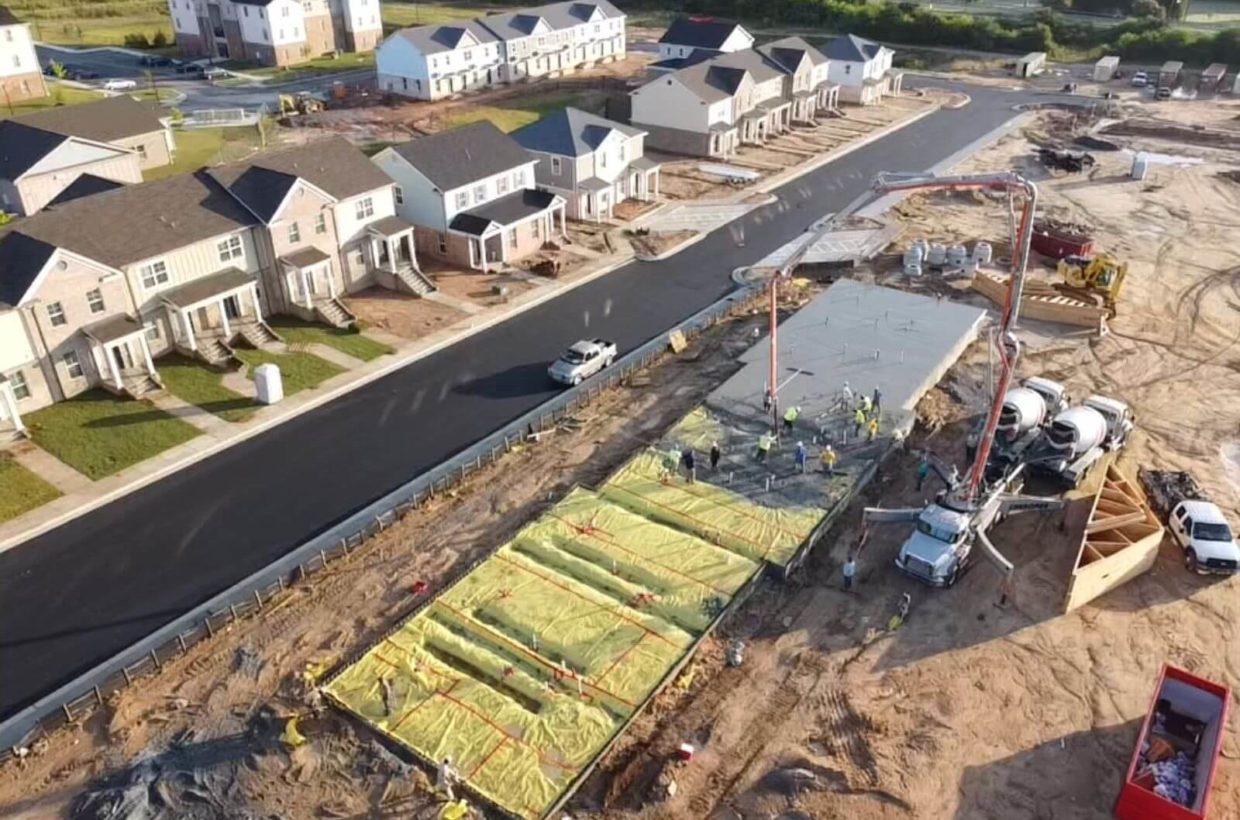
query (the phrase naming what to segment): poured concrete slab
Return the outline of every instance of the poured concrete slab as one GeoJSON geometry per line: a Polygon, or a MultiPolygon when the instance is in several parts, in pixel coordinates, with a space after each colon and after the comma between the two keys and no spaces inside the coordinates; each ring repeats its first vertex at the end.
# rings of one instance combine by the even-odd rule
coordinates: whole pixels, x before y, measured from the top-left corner
{"type": "MultiPolygon", "coordinates": [[[[801,264],[827,264],[865,261],[872,258],[897,239],[904,226],[895,223],[876,227],[834,231],[821,237],[810,246],[801,260],[801,264]]],[[[754,269],[772,269],[780,267],[801,247],[806,238],[802,236],[784,245],[754,265],[754,269]]]]}
{"type": "MultiPolygon", "coordinates": [[[[939,380],[969,344],[976,339],[986,314],[983,310],[958,303],[841,279],[780,325],[778,336],[777,396],[780,408],[800,406],[800,423],[824,426],[834,420],[847,429],[851,414],[835,408],[846,382],[856,394],[871,394],[876,386],[882,393],[880,429],[883,433],[910,428],[915,406],[925,392],[939,380]]],[[[764,419],[763,398],[768,380],[769,338],[762,340],[741,357],[748,365],[712,393],[706,403],[707,407],[760,422],[764,419]]]]}

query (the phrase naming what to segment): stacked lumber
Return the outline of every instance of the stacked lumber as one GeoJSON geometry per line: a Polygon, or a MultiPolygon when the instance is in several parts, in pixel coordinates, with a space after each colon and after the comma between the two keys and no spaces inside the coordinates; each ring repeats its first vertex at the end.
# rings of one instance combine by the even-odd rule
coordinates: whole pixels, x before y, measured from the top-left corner
{"type": "MultiPolygon", "coordinates": [[[[1065,296],[1046,283],[1026,279],[1020,310],[1021,317],[1096,329],[1104,331],[1108,310],[1093,303],[1065,296]]],[[[980,270],[974,274],[972,282],[973,289],[995,303],[1002,304],[1005,300],[1008,287],[1008,276],[980,270]]]]}

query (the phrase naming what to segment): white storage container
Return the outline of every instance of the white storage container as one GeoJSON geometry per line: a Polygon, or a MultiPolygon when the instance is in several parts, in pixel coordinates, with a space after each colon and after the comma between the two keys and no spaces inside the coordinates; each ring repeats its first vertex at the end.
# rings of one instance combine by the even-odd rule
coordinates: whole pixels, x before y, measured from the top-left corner
{"type": "Polygon", "coordinates": [[[281,372],[278,366],[272,363],[264,363],[255,368],[254,375],[256,390],[256,398],[259,403],[267,405],[273,404],[282,400],[284,396],[281,372]]]}
{"type": "Polygon", "coordinates": [[[976,266],[987,265],[991,263],[993,256],[993,249],[989,242],[979,241],[974,246],[972,254],[972,259],[976,266]]]}
{"type": "Polygon", "coordinates": [[[946,248],[942,243],[932,242],[928,247],[926,262],[929,266],[936,267],[940,267],[945,264],[946,256],[946,248]]]}

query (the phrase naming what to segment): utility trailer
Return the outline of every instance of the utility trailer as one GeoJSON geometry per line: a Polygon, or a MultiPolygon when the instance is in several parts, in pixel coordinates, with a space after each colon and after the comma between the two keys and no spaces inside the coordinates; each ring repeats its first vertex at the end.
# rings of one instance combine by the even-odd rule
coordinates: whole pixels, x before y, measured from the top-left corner
{"type": "Polygon", "coordinates": [[[1231,693],[1226,685],[1206,680],[1176,667],[1165,664],[1143,723],[1113,811],[1116,820],[1203,820],[1207,815],[1209,794],[1221,748],[1231,693]]]}

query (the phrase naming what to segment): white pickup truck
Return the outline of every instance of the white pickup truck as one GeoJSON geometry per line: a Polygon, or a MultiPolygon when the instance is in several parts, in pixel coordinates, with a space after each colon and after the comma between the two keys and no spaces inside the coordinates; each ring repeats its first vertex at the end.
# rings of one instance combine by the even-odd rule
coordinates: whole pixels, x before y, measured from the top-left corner
{"type": "Polygon", "coordinates": [[[602,339],[577,341],[548,368],[548,374],[553,381],[566,385],[574,386],[611,365],[617,354],[617,348],[614,342],[602,339]]]}
{"type": "Polygon", "coordinates": [[[1193,573],[1234,575],[1240,565],[1240,549],[1221,510],[1214,503],[1204,500],[1197,499],[1180,501],[1173,509],[1168,519],[1171,535],[1184,551],[1186,568],[1193,573]]]}

